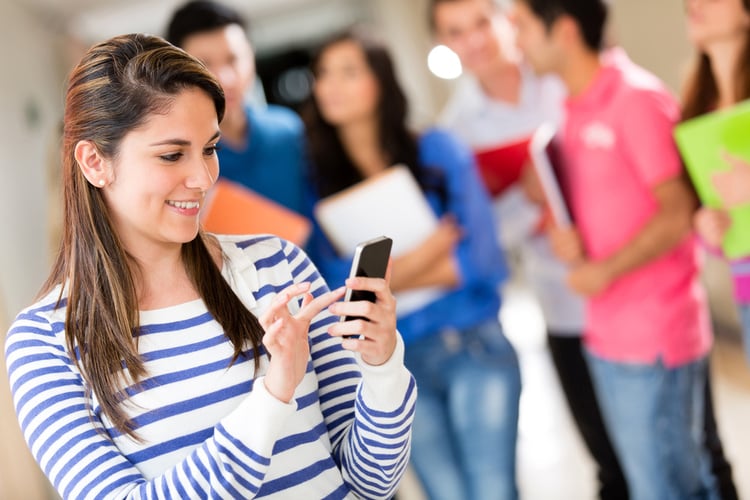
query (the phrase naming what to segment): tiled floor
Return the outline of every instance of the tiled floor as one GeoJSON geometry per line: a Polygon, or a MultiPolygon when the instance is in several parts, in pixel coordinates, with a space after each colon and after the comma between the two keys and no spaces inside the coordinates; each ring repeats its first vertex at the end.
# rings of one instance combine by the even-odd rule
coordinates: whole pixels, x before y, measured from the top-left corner
{"type": "MultiPolygon", "coordinates": [[[[516,284],[508,287],[501,316],[507,334],[517,350],[520,360],[523,380],[518,447],[518,480],[522,500],[584,500],[596,498],[594,468],[574,427],[558,384],[545,342],[543,325],[538,308],[526,289],[516,284]]],[[[734,475],[741,498],[750,500],[750,374],[740,345],[729,340],[718,338],[713,355],[714,386],[718,423],[727,454],[734,467],[734,475]]],[[[406,475],[398,500],[425,500],[418,484],[412,475],[406,475]]]]}

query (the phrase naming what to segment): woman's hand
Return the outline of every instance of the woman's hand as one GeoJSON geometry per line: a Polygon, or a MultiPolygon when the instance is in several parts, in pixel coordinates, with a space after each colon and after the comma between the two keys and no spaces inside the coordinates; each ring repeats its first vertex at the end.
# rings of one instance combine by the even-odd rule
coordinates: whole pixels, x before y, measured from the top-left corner
{"type": "Polygon", "coordinates": [[[750,163],[739,157],[732,155],[727,152],[723,152],[722,159],[729,165],[728,169],[717,172],[712,176],[712,181],[722,201],[724,207],[731,208],[750,204],[750,163]]]}
{"type": "Polygon", "coordinates": [[[723,241],[725,235],[731,225],[731,219],[728,213],[724,210],[705,207],[701,207],[696,213],[694,217],[694,225],[697,232],[702,239],[709,245],[715,247],[720,247],[723,241]]]}
{"type": "Polygon", "coordinates": [[[262,341],[270,356],[269,367],[265,376],[265,385],[267,390],[280,401],[287,402],[291,401],[295,391],[305,374],[310,354],[308,335],[311,320],[324,309],[343,296],[345,289],[342,287],[315,298],[309,293],[310,283],[291,284],[275,297],[269,309],[260,316],[259,320],[266,333],[262,341]],[[292,315],[287,306],[289,301],[303,294],[302,306],[298,314],[292,315]]]}
{"type": "Polygon", "coordinates": [[[343,340],[342,344],[344,348],[360,353],[362,360],[370,365],[376,366],[384,363],[389,360],[395,350],[397,341],[396,330],[396,301],[389,288],[390,278],[390,267],[385,279],[359,277],[346,280],[346,286],[355,290],[364,290],[374,292],[376,298],[375,302],[364,301],[348,302],[340,302],[330,305],[329,310],[332,314],[358,318],[332,325],[329,329],[329,333],[334,336],[355,336],[343,340]]]}

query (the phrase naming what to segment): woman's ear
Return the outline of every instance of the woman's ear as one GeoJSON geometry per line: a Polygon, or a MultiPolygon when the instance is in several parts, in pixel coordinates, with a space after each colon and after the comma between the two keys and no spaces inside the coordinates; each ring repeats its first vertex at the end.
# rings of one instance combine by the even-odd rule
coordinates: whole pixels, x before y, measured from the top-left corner
{"type": "Polygon", "coordinates": [[[93,142],[86,140],[82,140],[77,143],[74,151],[74,155],[79,167],[86,178],[90,183],[96,187],[102,188],[109,184],[111,179],[110,163],[100,153],[93,142]]]}

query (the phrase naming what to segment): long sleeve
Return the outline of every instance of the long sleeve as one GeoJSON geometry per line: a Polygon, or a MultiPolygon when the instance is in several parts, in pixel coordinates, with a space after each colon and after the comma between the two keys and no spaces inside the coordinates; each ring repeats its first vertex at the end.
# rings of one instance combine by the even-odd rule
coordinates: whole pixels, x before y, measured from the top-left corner
{"type": "Polygon", "coordinates": [[[463,231],[464,236],[458,246],[456,253],[462,279],[462,286],[469,287],[478,282],[493,282],[497,284],[506,278],[507,272],[503,255],[498,245],[495,230],[498,225],[493,217],[490,200],[477,171],[474,158],[470,150],[451,135],[443,131],[433,129],[422,136],[419,147],[424,165],[440,165],[445,173],[448,203],[445,211],[455,216],[463,231]]]}
{"type": "Polygon", "coordinates": [[[497,242],[496,231],[497,224],[493,217],[487,193],[479,178],[471,152],[453,136],[441,130],[434,129],[424,133],[419,140],[420,161],[427,168],[442,174],[444,181],[445,197],[435,191],[427,192],[428,198],[437,215],[452,214],[461,228],[462,238],[454,251],[458,268],[460,281],[457,287],[421,309],[399,318],[399,328],[407,344],[426,335],[430,335],[450,327],[460,329],[467,328],[497,317],[500,302],[499,287],[508,274],[504,256],[497,242]]]}
{"type": "MultiPolygon", "coordinates": [[[[318,392],[321,408],[336,462],[348,487],[360,498],[390,498],[394,493],[405,470],[409,458],[411,427],[416,399],[416,386],[413,378],[403,364],[404,350],[403,342],[399,336],[396,350],[389,361],[378,367],[369,366],[341,347],[340,340],[327,334],[327,327],[339,319],[324,311],[311,326],[311,348],[312,362],[318,381],[318,392]]],[[[313,270],[307,275],[299,275],[295,280],[310,280],[313,284],[313,296],[325,293],[328,289],[325,283],[304,254],[295,248],[290,256],[292,268],[313,270]]]]}
{"type": "MultiPolygon", "coordinates": [[[[271,498],[386,498],[396,489],[409,453],[409,436],[415,396],[413,382],[398,351],[376,376],[326,330],[336,319],[325,310],[313,319],[309,332],[311,356],[306,373],[289,405],[278,401],[265,390],[263,379],[269,362],[264,355],[257,367],[249,350],[232,365],[233,348],[201,299],[156,311],[142,311],[139,347],[148,374],[138,385],[126,388],[130,398],[123,405],[140,440],[121,434],[101,412],[95,396],[87,394],[82,376],[68,354],[64,337],[65,301],[55,308],[55,293],[17,316],[6,341],[5,356],[18,419],[34,457],[64,499],[271,498]]],[[[289,243],[267,235],[222,242],[233,260],[230,283],[246,305],[257,315],[291,282],[310,281],[316,297],[329,289],[304,252],[289,243]]]]}
{"type": "Polygon", "coordinates": [[[295,404],[286,405],[279,402],[265,391],[262,381],[257,380],[247,398],[215,427],[207,438],[185,458],[158,476],[148,480],[122,453],[108,436],[105,427],[97,415],[89,415],[83,381],[60,342],[62,323],[50,323],[33,310],[20,314],[10,331],[6,346],[8,373],[17,414],[26,439],[35,458],[63,498],[153,499],[160,498],[253,498],[259,490],[270,461],[274,443],[281,432],[285,421],[295,410],[295,404]]]}

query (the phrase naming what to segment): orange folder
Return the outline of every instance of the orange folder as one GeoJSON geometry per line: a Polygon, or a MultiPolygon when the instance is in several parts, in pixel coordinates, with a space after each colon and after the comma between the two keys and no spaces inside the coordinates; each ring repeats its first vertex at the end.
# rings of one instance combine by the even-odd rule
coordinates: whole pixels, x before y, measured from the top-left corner
{"type": "Polygon", "coordinates": [[[528,149],[530,138],[525,138],[518,141],[476,151],[475,156],[480,175],[488,191],[493,198],[499,196],[511,185],[520,179],[521,173],[528,160],[528,149]]]}
{"type": "Polygon", "coordinates": [[[311,231],[311,222],[305,217],[239,184],[223,179],[219,179],[206,196],[206,204],[201,215],[202,226],[207,231],[219,234],[273,234],[288,240],[300,246],[304,245],[311,231]]]}

